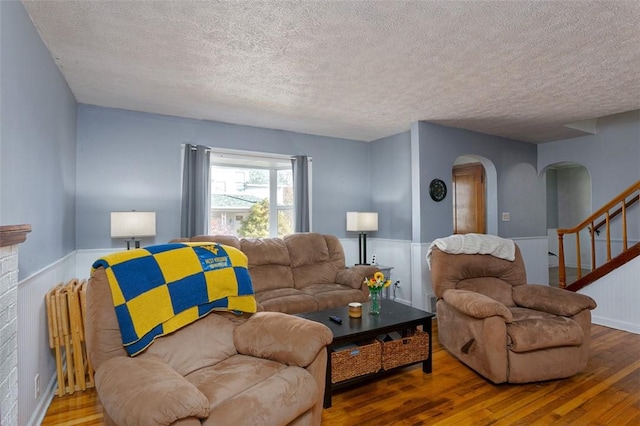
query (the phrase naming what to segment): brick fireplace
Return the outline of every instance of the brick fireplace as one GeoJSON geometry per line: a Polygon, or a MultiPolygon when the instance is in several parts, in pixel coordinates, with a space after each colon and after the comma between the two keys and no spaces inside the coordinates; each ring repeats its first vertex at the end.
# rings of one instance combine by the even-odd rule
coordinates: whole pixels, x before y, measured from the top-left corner
{"type": "Polygon", "coordinates": [[[17,296],[18,274],[18,245],[26,240],[26,234],[31,231],[31,225],[13,225],[9,226],[0,226],[0,424],[8,426],[18,425],[18,407],[17,336],[17,296]]]}

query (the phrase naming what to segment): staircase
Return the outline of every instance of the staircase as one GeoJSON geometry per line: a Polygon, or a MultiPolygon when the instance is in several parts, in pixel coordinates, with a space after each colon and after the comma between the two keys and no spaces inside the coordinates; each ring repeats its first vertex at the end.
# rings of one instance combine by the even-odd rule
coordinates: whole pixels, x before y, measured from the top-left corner
{"type": "Polygon", "coordinates": [[[573,291],[577,291],[640,255],[640,241],[630,245],[628,237],[629,229],[638,237],[640,230],[640,181],[637,181],[614,198],[574,228],[557,230],[559,247],[559,287],[573,291]],[[566,278],[564,235],[575,235],[576,260],[578,273],[576,281],[567,284],[566,278]],[[590,263],[590,272],[582,276],[583,254],[590,254],[585,263],[590,263]],[[588,253],[584,253],[581,244],[581,233],[589,242],[588,253]],[[604,230],[604,238],[596,238],[604,230]]]}

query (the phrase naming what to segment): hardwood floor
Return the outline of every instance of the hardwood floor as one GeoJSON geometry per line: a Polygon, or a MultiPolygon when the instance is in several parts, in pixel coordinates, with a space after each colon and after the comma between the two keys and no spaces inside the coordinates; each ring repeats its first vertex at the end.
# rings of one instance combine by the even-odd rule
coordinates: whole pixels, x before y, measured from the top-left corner
{"type": "MultiPolygon", "coordinates": [[[[640,425],[640,335],[625,332],[596,325],[592,326],[591,356],[586,371],[568,379],[522,385],[493,385],[463,365],[441,348],[437,339],[437,328],[434,321],[433,374],[423,374],[420,366],[413,366],[373,382],[336,392],[333,399],[333,406],[323,411],[323,424],[329,425],[510,425],[640,425]]],[[[55,397],[42,425],[102,425],[102,410],[94,390],[60,398],[55,397]]]]}

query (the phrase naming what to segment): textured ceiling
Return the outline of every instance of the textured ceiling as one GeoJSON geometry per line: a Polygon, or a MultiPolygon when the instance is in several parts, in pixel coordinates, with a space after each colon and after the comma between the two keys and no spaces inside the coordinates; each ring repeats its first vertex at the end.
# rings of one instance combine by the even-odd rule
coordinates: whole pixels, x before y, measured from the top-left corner
{"type": "Polygon", "coordinates": [[[535,143],[573,137],[584,133],[562,125],[640,108],[640,1],[222,1],[24,1],[24,5],[79,102],[89,104],[369,141],[408,130],[412,121],[422,120],[535,143]]]}

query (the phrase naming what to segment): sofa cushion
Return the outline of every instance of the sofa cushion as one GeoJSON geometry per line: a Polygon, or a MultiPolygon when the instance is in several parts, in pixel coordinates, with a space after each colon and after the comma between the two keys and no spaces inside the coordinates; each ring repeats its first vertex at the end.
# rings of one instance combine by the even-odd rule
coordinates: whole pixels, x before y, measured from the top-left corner
{"type": "Polygon", "coordinates": [[[236,355],[214,366],[198,370],[185,378],[194,385],[206,396],[210,403],[210,413],[203,425],[231,425],[235,424],[260,425],[288,424],[304,412],[312,407],[318,395],[318,387],[311,374],[303,368],[287,366],[278,362],[241,355],[236,355]]]}
{"type": "Polygon", "coordinates": [[[333,263],[335,267],[341,270],[345,268],[345,257],[343,248],[341,243],[339,239],[332,235],[323,235],[329,251],[329,262],[333,263]]]}
{"type": "Polygon", "coordinates": [[[230,246],[240,250],[241,248],[240,241],[237,237],[230,235],[201,235],[199,236],[195,236],[187,240],[193,242],[215,242],[221,244],[230,246]]]}
{"type": "Polygon", "coordinates": [[[459,312],[465,315],[478,319],[488,318],[494,316],[501,316],[505,322],[511,322],[513,319],[511,311],[505,306],[494,299],[476,292],[466,290],[448,289],[443,294],[443,300],[459,312]]]}
{"type": "Polygon", "coordinates": [[[289,288],[281,288],[279,289],[267,290],[256,294],[256,298],[259,304],[263,307],[265,311],[280,312],[292,314],[316,311],[318,310],[318,302],[311,296],[297,289],[289,288]]]}
{"type": "MultiPolygon", "coordinates": [[[[302,289],[310,285],[328,283],[336,283],[336,278],[338,271],[344,269],[344,261],[340,262],[331,256],[325,235],[314,233],[290,234],[284,237],[291,256],[291,264],[295,289],[302,289]]],[[[334,243],[331,247],[335,247],[334,243]]]]}
{"type": "Polygon", "coordinates": [[[555,315],[549,313],[516,306],[517,307],[510,307],[508,308],[512,315],[513,321],[518,321],[528,319],[540,319],[551,318],[555,316],[555,315]]]}
{"type": "Polygon", "coordinates": [[[248,256],[249,270],[252,279],[253,287],[255,292],[261,292],[267,290],[281,288],[290,288],[294,287],[293,276],[290,266],[290,259],[287,247],[282,239],[276,238],[265,238],[261,239],[241,239],[241,249],[248,256]]]}
{"type": "Polygon", "coordinates": [[[306,368],[316,359],[320,351],[333,341],[333,335],[328,327],[317,322],[301,318],[297,316],[276,312],[262,312],[252,315],[247,321],[235,328],[234,335],[235,346],[239,353],[264,359],[268,359],[288,365],[306,368]]]}
{"type": "Polygon", "coordinates": [[[285,236],[283,239],[289,251],[291,258],[291,266],[294,268],[330,261],[329,248],[323,235],[318,233],[297,233],[285,236]]]}
{"type": "Polygon", "coordinates": [[[311,285],[335,283],[338,270],[329,262],[323,262],[321,263],[304,266],[292,269],[294,280],[294,287],[297,289],[303,289],[311,285]]]}
{"type": "Polygon", "coordinates": [[[472,278],[495,277],[513,286],[526,285],[526,274],[523,259],[519,248],[516,244],[515,260],[512,262],[489,255],[459,254],[447,254],[433,247],[431,258],[431,280],[436,298],[442,298],[442,294],[445,290],[457,288],[460,281],[472,278]]]}
{"type": "Polygon", "coordinates": [[[301,290],[305,294],[307,294],[315,298],[318,302],[319,310],[322,310],[338,306],[345,306],[352,302],[367,302],[366,298],[360,289],[354,289],[350,287],[339,284],[316,284],[314,285],[310,285],[301,290]]]}
{"type": "Polygon", "coordinates": [[[162,359],[182,376],[188,375],[192,372],[205,367],[212,366],[232,356],[237,353],[233,339],[235,325],[229,320],[215,313],[212,313],[171,334],[159,338],[138,357],[158,357],[162,359]],[[190,348],[186,352],[184,348],[190,348]]]}
{"type": "Polygon", "coordinates": [[[543,285],[530,284],[513,288],[513,298],[515,303],[520,306],[543,311],[558,315],[567,316],[572,316],[586,309],[595,309],[596,303],[591,297],[581,294],[572,292],[568,290],[543,285]]]}
{"type": "Polygon", "coordinates": [[[293,288],[294,284],[293,273],[290,267],[286,266],[273,264],[274,265],[264,265],[249,267],[249,272],[252,280],[254,291],[256,293],[279,288],[293,288]]]}
{"type": "Polygon", "coordinates": [[[142,358],[138,357],[119,356],[108,359],[95,373],[95,383],[102,406],[109,409],[108,414],[116,425],[167,425],[186,417],[206,418],[210,411],[208,398],[195,386],[163,362],[154,357],[142,358]],[[167,398],[162,397],[176,393],[181,397],[167,398]]]}
{"type": "Polygon", "coordinates": [[[514,287],[501,279],[493,277],[484,277],[480,278],[471,278],[460,281],[457,286],[457,289],[473,291],[490,297],[508,307],[515,306],[512,296],[512,291],[514,287]]]}
{"type": "Polygon", "coordinates": [[[520,308],[514,316],[514,321],[507,325],[507,344],[510,351],[520,353],[542,349],[564,346],[577,346],[583,343],[584,337],[584,332],[578,323],[569,318],[547,314],[540,314],[539,311],[530,311],[531,315],[526,317],[526,310],[520,308]]]}
{"type": "Polygon", "coordinates": [[[289,266],[291,263],[290,255],[287,247],[283,240],[279,238],[243,238],[241,241],[241,250],[247,255],[248,259],[249,267],[264,265],[278,265],[289,266]]]}

